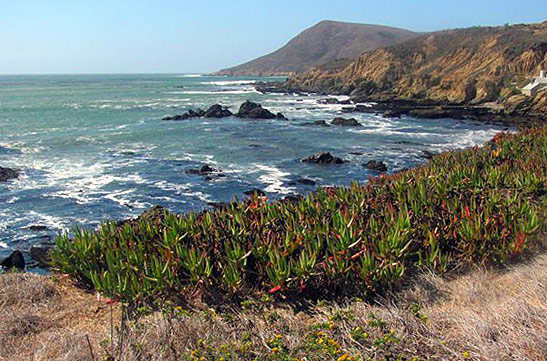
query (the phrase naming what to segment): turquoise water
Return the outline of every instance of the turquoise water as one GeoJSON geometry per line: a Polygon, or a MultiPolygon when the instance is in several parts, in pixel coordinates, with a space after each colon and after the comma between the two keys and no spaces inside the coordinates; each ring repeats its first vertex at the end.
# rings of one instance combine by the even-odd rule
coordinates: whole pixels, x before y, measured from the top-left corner
{"type": "Polygon", "coordinates": [[[274,78],[253,78],[188,75],[57,75],[53,76],[0,76],[0,166],[22,169],[21,179],[0,184],[0,259],[15,248],[26,250],[30,245],[47,241],[53,235],[77,225],[93,226],[106,219],[122,219],[135,216],[151,205],[160,204],[176,212],[206,209],[208,202],[223,202],[243,197],[243,192],[255,187],[265,190],[271,198],[312,191],[314,186],[289,186],[289,182],[299,178],[311,178],[321,185],[343,185],[355,180],[362,182],[375,173],[364,169],[360,163],[373,159],[383,160],[393,172],[425,161],[419,156],[421,150],[439,151],[476,145],[488,141],[500,128],[495,126],[451,120],[388,119],[373,114],[351,114],[364,126],[359,128],[310,126],[305,123],[317,120],[329,120],[341,114],[342,105],[321,105],[316,101],[325,96],[279,95],[264,95],[255,91],[253,84],[256,80],[279,80],[274,78]],[[273,111],[285,114],[290,120],[198,119],[176,122],[161,121],[162,116],[180,114],[192,107],[205,108],[214,103],[230,106],[233,112],[247,99],[257,101],[273,111]],[[323,166],[299,163],[301,158],[323,149],[351,162],[343,165],[323,166]],[[205,164],[220,168],[226,176],[207,181],[202,177],[185,173],[186,169],[198,168],[205,164]],[[38,232],[27,229],[32,225],[45,225],[49,230],[38,232]]]}

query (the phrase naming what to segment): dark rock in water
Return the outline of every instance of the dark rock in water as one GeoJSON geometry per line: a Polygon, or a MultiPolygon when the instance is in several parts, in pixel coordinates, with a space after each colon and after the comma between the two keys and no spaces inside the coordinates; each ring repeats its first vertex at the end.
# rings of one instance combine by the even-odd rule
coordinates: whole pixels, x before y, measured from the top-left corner
{"type": "Polygon", "coordinates": [[[435,119],[452,117],[454,115],[448,110],[446,110],[441,107],[433,107],[429,108],[417,109],[412,109],[407,113],[411,116],[419,118],[435,119]]]}
{"type": "Polygon", "coordinates": [[[20,173],[16,170],[12,170],[14,169],[0,167],[0,182],[4,182],[9,180],[18,178],[19,174],[20,173]]]}
{"type": "Polygon", "coordinates": [[[231,203],[221,202],[208,202],[207,204],[212,207],[218,210],[223,210],[227,209],[231,207],[231,203]]]}
{"type": "Polygon", "coordinates": [[[216,173],[221,171],[220,170],[213,168],[208,165],[204,165],[199,169],[191,169],[184,171],[188,174],[203,175],[208,175],[212,173],[216,173]]]}
{"type": "Polygon", "coordinates": [[[345,126],[361,126],[361,124],[354,118],[350,118],[348,119],[340,117],[336,117],[338,118],[334,118],[331,123],[332,125],[345,126]]]}
{"type": "Polygon", "coordinates": [[[290,203],[296,203],[300,201],[304,198],[302,195],[297,194],[295,195],[288,195],[282,198],[281,201],[282,201],[290,203]]]}
{"type": "Polygon", "coordinates": [[[20,250],[15,250],[6,258],[0,262],[0,266],[5,269],[8,270],[13,269],[24,270],[25,266],[25,261],[23,255],[20,250]]]}
{"type": "Polygon", "coordinates": [[[248,191],[246,191],[243,193],[249,196],[258,196],[262,197],[266,195],[265,192],[260,189],[256,188],[254,188],[248,191]]]}
{"type": "Polygon", "coordinates": [[[380,161],[372,160],[365,163],[362,165],[368,169],[380,172],[385,172],[388,170],[387,166],[384,162],[380,161]]]}
{"type": "Polygon", "coordinates": [[[36,261],[40,267],[45,268],[49,268],[51,261],[51,252],[54,247],[42,245],[40,246],[31,246],[28,251],[28,253],[32,260],[36,261]]]}
{"type": "Polygon", "coordinates": [[[386,110],[383,114],[384,117],[391,118],[400,118],[403,112],[399,110],[386,110]]]}
{"type": "Polygon", "coordinates": [[[301,162],[319,164],[341,164],[346,162],[340,158],[332,156],[329,152],[319,152],[305,158],[301,159],[301,162]]]}
{"type": "Polygon", "coordinates": [[[142,221],[154,222],[158,221],[162,222],[167,214],[170,214],[169,210],[164,207],[160,205],[154,205],[145,211],[140,215],[138,216],[137,221],[137,222],[142,221]]]}
{"type": "Polygon", "coordinates": [[[316,182],[310,179],[305,178],[301,178],[294,181],[288,182],[289,187],[290,186],[293,186],[297,184],[297,183],[305,185],[314,186],[316,185],[316,182]]]}
{"type": "Polygon", "coordinates": [[[225,107],[222,106],[218,104],[214,104],[204,113],[203,117],[208,118],[221,118],[228,117],[233,115],[233,113],[225,107]]]}
{"type": "Polygon", "coordinates": [[[312,125],[326,127],[330,127],[330,125],[324,120],[320,120],[310,123],[306,123],[306,125],[312,125]]]}
{"type": "Polygon", "coordinates": [[[169,116],[163,117],[162,120],[167,121],[173,120],[176,121],[184,120],[192,118],[198,118],[204,116],[205,112],[201,109],[194,110],[190,109],[185,113],[181,115],[169,116]]]}
{"type": "Polygon", "coordinates": [[[318,105],[319,104],[338,104],[341,102],[336,98],[324,98],[322,99],[317,100],[318,105]]]}
{"type": "Polygon", "coordinates": [[[429,160],[433,158],[435,155],[436,154],[427,150],[422,150],[421,154],[419,155],[422,157],[429,160]]]}
{"type": "Polygon", "coordinates": [[[349,154],[356,155],[362,155],[365,153],[361,151],[352,151],[350,152],[349,153],[349,154]]]}
{"type": "Polygon", "coordinates": [[[276,114],[276,118],[280,120],[287,120],[289,119],[285,117],[282,113],[279,112],[276,114]]]}
{"type": "Polygon", "coordinates": [[[280,112],[276,115],[270,111],[264,108],[259,104],[248,100],[240,106],[239,111],[236,116],[241,118],[258,119],[286,119],[280,112]]]}
{"type": "Polygon", "coordinates": [[[30,230],[38,232],[43,231],[49,230],[48,229],[48,227],[43,225],[33,225],[27,228],[30,230]]]}

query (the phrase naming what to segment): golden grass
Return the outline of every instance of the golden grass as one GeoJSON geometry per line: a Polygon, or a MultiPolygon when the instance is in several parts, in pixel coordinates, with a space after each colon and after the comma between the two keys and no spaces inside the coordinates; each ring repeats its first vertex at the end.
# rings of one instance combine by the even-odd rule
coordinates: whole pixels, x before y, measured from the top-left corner
{"type": "MultiPolygon", "coordinates": [[[[122,360],[169,360],[216,359],[248,360],[255,358],[273,360],[335,360],[347,354],[365,360],[401,356],[405,359],[488,360],[547,360],[547,253],[544,248],[525,261],[502,269],[487,269],[481,268],[449,280],[430,274],[423,274],[395,296],[380,300],[374,305],[353,301],[345,305],[323,304],[300,309],[296,306],[258,301],[245,304],[243,308],[222,313],[209,310],[188,312],[175,308],[163,313],[158,312],[127,323],[120,345],[120,333],[114,332],[116,360],[121,346],[122,360]],[[323,332],[324,338],[335,346],[328,349],[320,347],[318,332],[323,332]],[[368,337],[356,340],[351,336],[359,326],[368,337]],[[392,335],[400,341],[377,345],[387,335],[392,335]],[[375,325],[371,324],[371,313],[385,324],[375,325]]],[[[86,334],[90,339],[95,359],[100,361],[110,348],[110,308],[93,295],[75,287],[67,280],[28,274],[7,274],[0,276],[0,360],[92,360],[86,334]]],[[[116,326],[120,325],[120,313],[116,310],[113,319],[116,326]]]]}
{"type": "Polygon", "coordinates": [[[77,288],[68,280],[42,276],[34,274],[2,274],[0,278],[0,361],[34,360],[38,361],[55,360],[90,360],[86,336],[87,334],[94,348],[98,348],[99,342],[109,334],[110,314],[109,309],[103,304],[97,301],[95,296],[77,288]]]}

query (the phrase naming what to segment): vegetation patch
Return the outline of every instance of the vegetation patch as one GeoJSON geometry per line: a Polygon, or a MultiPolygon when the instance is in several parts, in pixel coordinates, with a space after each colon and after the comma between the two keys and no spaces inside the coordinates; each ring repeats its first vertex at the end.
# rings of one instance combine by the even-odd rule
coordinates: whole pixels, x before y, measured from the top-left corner
{"type": "MultiPolygon", "coordinates": [[[[366,185],[353,184],[349,187],[323,188],[296,202],[281,201],[269,202],[266,198],[255,196],[218,211],[165,216],[163,220],[130,222],[125,224],[105,223],[96,230],[76,229],[72,239],[67,235],[59,237],[53,255],[54,265],[59,271],[70,274],[108,296],[131,302],[174,297],[188,299],[200,296],[219,300],[236,299],[252,292],[268,293],[276,297],[358,296],[378,292],[399,282],[417,269],[431,269],[442,272],[473,264],[496,264],[504,262],[524,251],[529,237],[539,226],[541,210],[539,200],[547,189],[547,126],[511,134],[501,133],[484,147],[445,153],[437,156],[426,165],[416,169],[371,179],[366,185]]],[[[397,340],[387,334],[386,339],[374,341],[392,344],[397,340]]]]}

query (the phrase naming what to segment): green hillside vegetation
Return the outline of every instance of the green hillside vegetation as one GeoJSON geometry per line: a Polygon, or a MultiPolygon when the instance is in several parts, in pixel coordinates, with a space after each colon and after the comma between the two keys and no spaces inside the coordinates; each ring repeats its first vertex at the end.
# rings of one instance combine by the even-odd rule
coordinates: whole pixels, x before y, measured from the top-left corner
{"type": "Polygon", "coordinates": [[[516,256],[527,247],[529,237],[538,227],[544,215],[541,202],[547,187],[547,126],[513,134],[501,133],[484,147],[444,153],[419,168],[371,179],[366,185],[353,184],[349,187],[321,188],[297,202],[280,201],[270,202],[260,196],[234,203],[229,208],[218,211],[165,216],[164,220],[132,222],[120,227],[117,223],[104,223],[98,231],[77,229],[72,240],[68,235],[58,238],[53,257],[55,267],[108,296],[131,302],[145,302],[157,299],[189,299],[199,294],[203,300],[227,301],[241,299],[252,293],[269,294],[283,299],[374,295],[406,279],[419,269],[431,269],[440,273],[477,264],[500,264],[516,256]]]}

